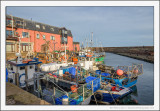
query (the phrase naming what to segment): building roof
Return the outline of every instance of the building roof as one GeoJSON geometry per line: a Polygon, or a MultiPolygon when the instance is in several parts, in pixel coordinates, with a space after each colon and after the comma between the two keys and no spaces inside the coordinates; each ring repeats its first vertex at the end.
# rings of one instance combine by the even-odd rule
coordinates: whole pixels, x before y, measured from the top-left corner
{"type": "Polygon", "coordinates": [[[81,44],[78,42],[73,42],[73,44],[81,44]]]}
{"type": "MultiPolygon", "coordinates": [[[[59,34],[60,30],[64,28],[67,30],[67,35],[72,37],[72,34],[70,30],[68,30],[64,27],[57,27],[42,23],[34,21],[21,18],[13,16],[13,19],[16,24],[16,21],[24,22],[24,25],[16,25],[17,28],[22,28],[32,30],[44,32],[56,34],[59,34]]],[[[7,20],[8,19],[11,19],[11,15],[6,15],[7,20]]]]}

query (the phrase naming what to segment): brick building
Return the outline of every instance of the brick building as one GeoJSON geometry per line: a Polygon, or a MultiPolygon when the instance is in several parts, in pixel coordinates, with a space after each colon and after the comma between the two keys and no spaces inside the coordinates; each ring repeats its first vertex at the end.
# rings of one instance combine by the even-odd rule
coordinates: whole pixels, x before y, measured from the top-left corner
{"type": "Polygon", "coordinates": [[[28,20],[21,18],[13,16],[7,15],[6,18],[6,52],[9,53],[13,53],[18,52],[19,47],[18,43],[19,39],[19,35],[21,38],[21,51],[24,52],[28,52],[28,50],[32,50],[34,52],[44,52],[48,51],[51,52],[55,50],[56,51],[63,51],[64,49],[64,45],[68,45],[67,50],[72,51],[73,51],[76,49],[78,52],[79,48],[79,44],[73,45],[73,37],[71,31],[67,29],[64,27],[57,27],[41,23],[30,20],[28,20]]]}

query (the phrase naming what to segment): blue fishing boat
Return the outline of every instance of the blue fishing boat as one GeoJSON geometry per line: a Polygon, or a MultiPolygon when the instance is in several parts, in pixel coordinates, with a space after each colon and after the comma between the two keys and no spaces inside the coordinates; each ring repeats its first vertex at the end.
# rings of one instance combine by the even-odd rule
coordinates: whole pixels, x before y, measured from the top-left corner
{"type": "Polygon", "coordinates": [[[129,88],[127,88],[120,86],[116,85],[105,82],[101,84],[101,88],[98,90],[96,92],[92,98],[91,97],[92,101],[95,101],[102,104],[107,104],[116,103],[117,100],[122,98],[126,96],[132,92],[133,91],[129,88]]]}
{"type": "MultiPolygon", "coordinates": [[[[102,80],[106,80],[105,81],[118,85],[117,84],[120,86],[127,87],[131,87],[135,85],[136,85],[137,81],[139,75],[143,74],[143,65],[141,64],[132,64],[132,66],[118,66],[117,69],[113,69],[113,68],[109,70],[101,71],[103,70],[96,70],[96,74],[100,74],[102,76],[102,80]]],[[[104,66],[105,68],[108,66],[104,66]]]]}

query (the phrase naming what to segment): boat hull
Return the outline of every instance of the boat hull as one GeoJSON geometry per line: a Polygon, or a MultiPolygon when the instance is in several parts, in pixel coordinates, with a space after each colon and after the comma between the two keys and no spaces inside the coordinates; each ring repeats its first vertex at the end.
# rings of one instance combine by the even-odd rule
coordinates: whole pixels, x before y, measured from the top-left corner
{"type": "Polygon", "coordinates": [[[118,79],[114,79],[107,77],[109,78],[102,78],[112,83],[117,85],[117,83],[120,87],[121,86],[128,88],[133,86],[136,85],[138,77],[131,78],[127,78],[126,76],[126,78],[118,79]]]}
{"type": "Polygon", "coordinates": [[[111,92],[103,90],[98,90],[95,95],[96,96],[92,96],[91,99],[94,101],[98,101],[96,102],[106,104],[110,103],[114,103],[117,99],[124,98],[122,97],[126,96],[132,92],[132,90],[128,88],[125,88],[125,89],[119,92],[117,92],[109,91],[111,92]]]}

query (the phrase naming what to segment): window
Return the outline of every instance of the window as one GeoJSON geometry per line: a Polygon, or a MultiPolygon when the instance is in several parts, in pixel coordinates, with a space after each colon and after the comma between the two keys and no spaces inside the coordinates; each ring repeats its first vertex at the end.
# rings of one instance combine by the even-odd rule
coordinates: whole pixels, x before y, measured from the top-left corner
{"type": "Polygon", "coordinates": [[[67,43],[68,42],[67,37],[62,37],[61,40],[62,43],[67,43]]]}
{"type": "Polygon", "coordinates": [[[27,52],[30,48],[31,50],[31,44],[27,43],[22,43],[21,45],[21,49],[23,52],[27,52]],[[28,46],[29,46],[29,47],[28,48],[28,46]]]}
{"type": "Polygon", "coordinates": [[[36,28],[39,28],[40,30],[40,25],[36,24],[36,28]]]}
{"type": "Polygon", "coordinates": [[[55,37],[53,36],[50,37],[51,40],[55,40],[55,37]]]}
{"type": "Polygon", "coordinates": [[[67,31],[65,31],[65,34],[67,34],[67,31]]]}
{"type": "Polygon", "coordinates": [[[12,23],[12,20],[11,19],[7,19],[6,24],[6,25],[10,25],[11,27],[12,23]]]}
{"type": "Polygon", "coordinates": [[[17,20],[16,23],[18,25],[26,26],[26,25],[23,21],[17,20]]]}
{"type": "Polygon", "coordinates": [[[43,26],[44,31],[45,30],[45,26],[43,26]]]}
{"type": "Polygon", "coordinates": [[[11,30],[7,30],[6,33],[7,38],[8,37],[13,35],[11,34],[15,32],[14,31],[12,32],[11,30]]]}
{"type": "Polygon", "coordinates": [[[30,66],[30,69],[34,68],[32,67],[34,66],[30,66]]]}
{"type": "Polygon", "coordinates": [[[14,43],[10,42],[7,42],[6,45],[6,51],[9,52],[14,52],[15,51],[15,47],[14,43]]]}
{"type": "Polygon", "coordinates": [[[54,31],[54,28],[51,28],[51,31],[54,31]]]}
{"type": "Polygon", "coordinates": [[[22,36],[25,37],[29,37],[29,33],[27,32],[22,32],[22,36]]]}
{"type": "Polygon", "coordinates": [[[21,22],[21,24],[22,26],[24,22],[21,22]]]}
{"type": "Polygon", "coordinates": [[[22,66],[21,65],[20,70],[24,70],[25,68],[26,67],[22,66]]]}
{"type": "Polygon", "coordinates": [[[63,33],[66,31],[62,30],[62,34],[63,33]]]}
{"type": "Polygon", "coordinates": [[[40,37],[40,35],[38,33],[37,36],[38,40],[40,37]]]}
{"type": "Polygon", "coordinates": [[[43,39],[45,39],[45,35],[43,35],[43,39]]]}
{"type": "Polygon", "coordinates": [[[20,25],[22,23],[20,21],[16,21],[16,24],[20,25]]]}
{"type": "Polygon", "coordinates": [[[10,68],[13,72],[13,66],[11,64],[10,68]]]}

